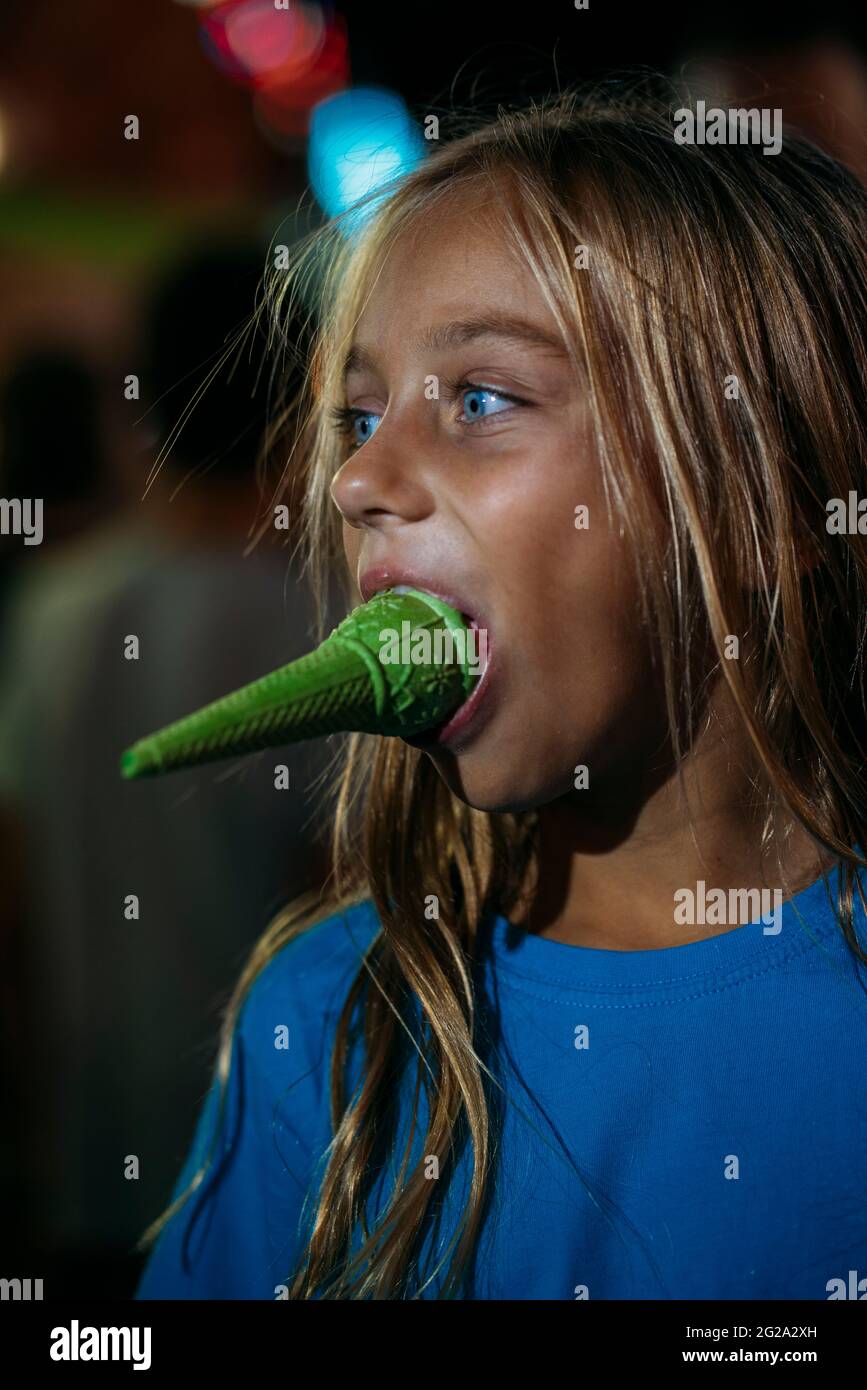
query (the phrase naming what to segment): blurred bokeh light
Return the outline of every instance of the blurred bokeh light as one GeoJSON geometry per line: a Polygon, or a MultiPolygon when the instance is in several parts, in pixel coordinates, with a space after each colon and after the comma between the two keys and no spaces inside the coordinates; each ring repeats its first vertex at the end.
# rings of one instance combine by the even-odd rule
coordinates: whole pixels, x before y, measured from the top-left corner
{"type": "Polygon", "coordinates": [[[376,88],[352,88],[316,105],[312,114],[308,152],[308,167],[311,185],[321,206],[330,217],[346,213],[346,223],[352,233],[361,229],[381,200],[368,196],[413,168],[424,156],[425,143],[402,98],[396,93],[376,88]],[[363,207],[354,206],[364,199],[363,207]]]}

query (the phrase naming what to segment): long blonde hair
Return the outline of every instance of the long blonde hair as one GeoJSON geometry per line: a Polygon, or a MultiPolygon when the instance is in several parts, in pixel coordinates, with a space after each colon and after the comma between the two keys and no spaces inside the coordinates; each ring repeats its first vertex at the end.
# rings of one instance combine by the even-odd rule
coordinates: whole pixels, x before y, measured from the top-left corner
{"type": "MultiPolygon", "coordinates": [[[[292,352],[280,326],[315,294],[316,347],[304,391],[275,422],[275,435],[292,419],[293,448],[264,515],[261,534],[286,488],[304,487],[307,562],[318,596],[341,559],[340,525],[328,488],[346,453],[329,422],[329,408],[342,400],[342,359],[391,246],[443,200],[482,189],[498,210],[502,230],[536,277],[586,385],[606,492],[642,574],[644,607],[658,633],[672,747],[679,765],[693,735],[695,654],[711,652],[767,780],[761,803],[762,850],[774,846],[780,806],[842,870],[833,903],[845,940],[862,961],[852,919],[865,820],[865,628],[867,573],[863,535],[829,533],[825,505],[857,488],[867,458],[866,191],[839,163],[792,135],[774,157],[754,147],[679,145],[673,138],[672,98],[638,84],[616,90],[570,91],[464,128],[379,198],[363,231],[347,237],[340,218],[305,238],[286,269],[268,271],[262,303],[276,353],[292,352]],[[726,635],[740,633],[747,659],[725,660],[726,635]],[[651,523],[660,508],[668,522],[663,538],[651,523]],[[578,247],[587,247],[587,269],[575,269],[578,247]],[[723,389],[735,377],[740,397],[723,389]]],[[[428,1120],[421,1153],[439,1155],[447,1173],[462,1134],[473,1156],[469,1194],[448,1257],[441,1294],[457,1294],[483,1219],[495,1150],[476,1026],[473,968],[481,923],[494,911],[508,916],[537,857],[536,815],[477,812],[452,795],[427,757],[398,740],[354,734],[342,743],[328,892],[293,903],[275,917],[249,958],[225,1014],[215,1072],[225,1096],[236,1018],[251,986],[271,957],[314,921],[367,898],[382,924],[359,969],[337,1029],[331,1068],[332,1141],[304,1255],[290,1282],[290,1298],[414,1298],[430,1281],[417,1266],[436,1187],[406,1156],[385,1209],[369,1230],[367,1209],[377,1134],[386,1133],[395,1075],[415,1065],[415,1118],[424,1086],[428,1120]],[[351,1018],[356,1008],[363,1016],[364,1085],[350,1098],[345,1087],[351,1018]],[[427,922],[423,906],[430,893],[444,906],[439,922],[427,922]],[[419,1010],[407,1063],[408,1000],[419,1010]]],[[[202,1181],[208,1159],[187,1189],[143,1236],[145,1247],[202,1181]]]]}

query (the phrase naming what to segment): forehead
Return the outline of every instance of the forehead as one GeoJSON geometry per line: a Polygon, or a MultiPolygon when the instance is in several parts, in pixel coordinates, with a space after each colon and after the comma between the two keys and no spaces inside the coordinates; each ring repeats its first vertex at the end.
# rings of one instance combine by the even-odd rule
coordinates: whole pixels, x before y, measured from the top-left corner
{"type": "Polygon", "coordinates": [[[446,319],[462,318],[493,309],[532,318],[547,327],[554,321],[529,266],[509,237],[502,201],[492,196],[487,199],[460,197],[414,219],[402,230],[374,274],[354,336],[356,342],[372,348],[396,334],[403,336],[446,319]]]}

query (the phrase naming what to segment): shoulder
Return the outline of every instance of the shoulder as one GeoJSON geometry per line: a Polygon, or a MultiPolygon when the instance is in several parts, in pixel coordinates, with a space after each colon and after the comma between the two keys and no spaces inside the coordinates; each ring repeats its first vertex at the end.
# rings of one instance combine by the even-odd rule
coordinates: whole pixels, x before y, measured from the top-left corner
{"type": "Polygon", "coordinates": [[[303,993],[306,1002],[324,1005],[333,989],[351,981],[360,966],[367,950],[379,930],[379,919],[372,902],[365,900],[333,914],[304,929],[278,949],[256,977],[249,991],[244,1008],[248,1014],[269,1006],[271,1002],[303,993]]]}
{"type": "Polygon", "coordinates": [[[318,1068],[325,1048],[367,951],[381,927],[374,905],[367,899],[322,919],[293,937],[272,956],[253,981],[241,1007],[238,1026],[248,1052],[259,1059],[268,1059],[273,1067],[290,1052],[297,1060],[318,1068]]]}

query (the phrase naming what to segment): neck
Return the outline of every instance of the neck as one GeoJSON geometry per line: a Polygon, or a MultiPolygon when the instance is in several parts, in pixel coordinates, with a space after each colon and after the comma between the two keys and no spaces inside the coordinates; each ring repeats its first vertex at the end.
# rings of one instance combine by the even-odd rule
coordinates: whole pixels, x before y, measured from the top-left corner
{"type": "Polygon", "coordinates": [[[729,726],[724,739],[712,723],[683,763],[683,793],[673,770],[637,795],[635,767],[624,776],[611,777],[594,793],[576,791],[539,809],[539,851],[537,870],[509,919],[527,930],[569,944],[616,950],[652,949],[687,944],[731,929],[742,922],[728,918],[725,925],[683,925],[683,916],[675,917],[679,890],[701,891],[742,889],[779,890],[783,902],[817,879],[825,862],[807,833],[781,812],[777,820],[781,832],[776,852],[761,856],[761,809],[754,788],[764,785],[754,759],[729,726]]]}

